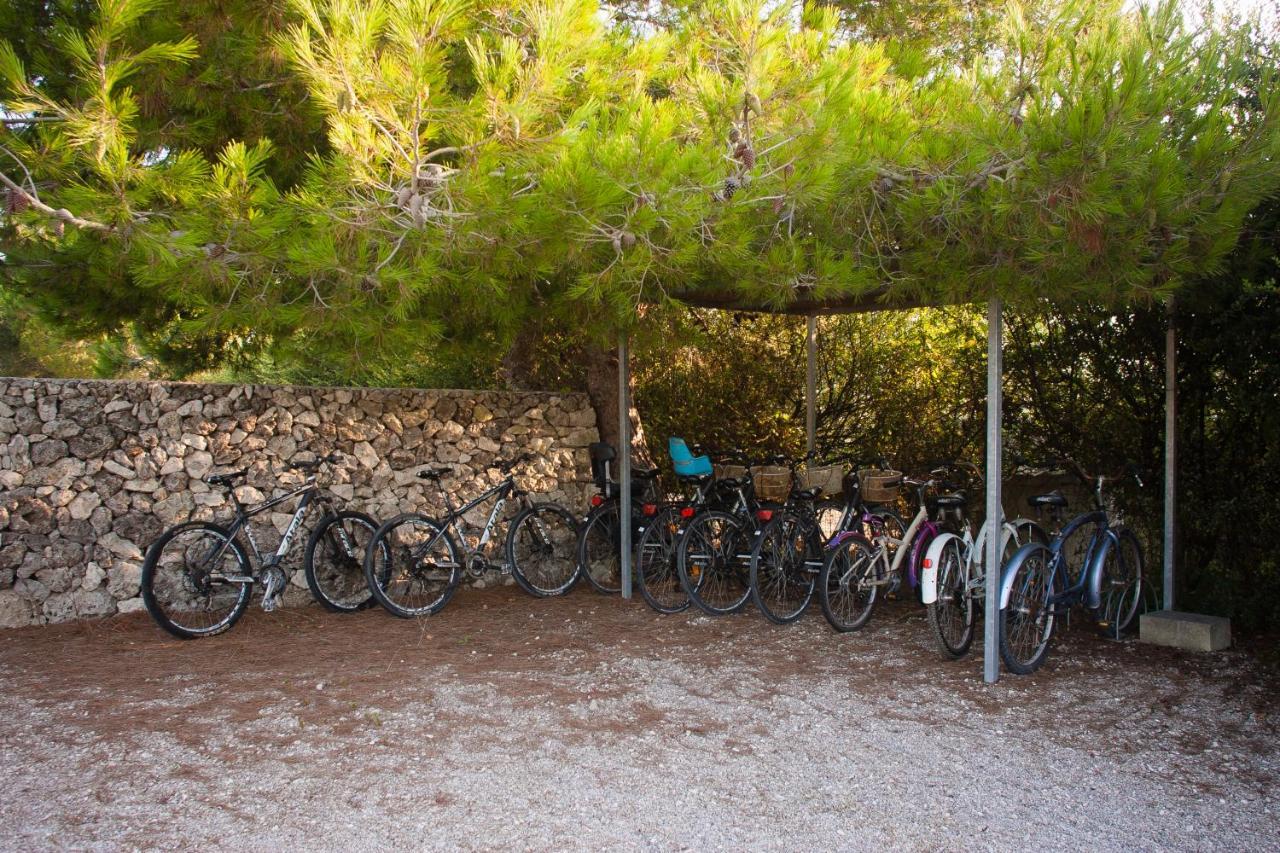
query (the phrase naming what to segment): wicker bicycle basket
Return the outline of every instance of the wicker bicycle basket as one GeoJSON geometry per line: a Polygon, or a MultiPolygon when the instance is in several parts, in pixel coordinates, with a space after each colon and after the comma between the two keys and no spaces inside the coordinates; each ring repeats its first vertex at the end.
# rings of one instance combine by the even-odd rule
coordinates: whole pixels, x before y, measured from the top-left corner
{"type": "Polygon", "coordinates": [[[756,496],[761,499],[769,501],[785,501],[789,497],[791,489],[791,470],[784,466],[759,466],[752,469],[756,496]]]}
{"type": "Polygon", "coordinates": [[[800,473],[800,481],[803,488],[808,489],[820,489],[820,497],[832,497],[840,494],[843,487],[843,467],[838,465],[808,467],[800,473]]]}
{"type": "Polygon", "coordinates": [[[888,503],[894,501],[898,498],[902,483],[903,472],[888,469],[863,469],[858,472],[861,493],[864,501],[871,503],[888,503]]]}
{"type": "Polygon", "coordinates": [[[721,480],[733,478],[740,478],[746,475],[747,469],[745,466],[733,464],[718,464],[714,466],[714,479],[721,480]]]}

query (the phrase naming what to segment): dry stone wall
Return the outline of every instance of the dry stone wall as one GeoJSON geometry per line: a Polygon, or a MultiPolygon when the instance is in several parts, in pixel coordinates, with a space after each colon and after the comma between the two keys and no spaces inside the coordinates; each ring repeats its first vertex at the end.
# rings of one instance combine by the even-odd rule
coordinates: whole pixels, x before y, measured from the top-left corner
{"type": "MultiPolygon", "coordinates": [[[[518,470],[521,485],[577,510],[585,504],[589,487],[588,445],[597,439],[594,415],[585,396],[440,390],[319,388],[173,383],[0,379],[0,628],[103,616],[140,610],[139,583],[144,549],[166,526],[191,518],[225,517],[231,508],[222,490],[209,487],[202,478],[213,472],[250,468],[242,500],[258,500],[301,479],[280,473],[284,463],[298,455],[339,451],[345,460],[328,474],[330,492],[343,503],[381,518],[409,509],[438,512],[443,506],[437,487],[415,477],[424,464],[453,464],[456,476],[444,482],[456,499],[474,495],[502,477],[487,464],[529,450],[539,458],[518,470]]],[[[274,548],[291,517],[292,505],[254,520],[259,546],[274,548]]],[[[304,538],[295,541],[290,557],[295,582],[290,598],[304,600],[300,570],[304,538]]]]}

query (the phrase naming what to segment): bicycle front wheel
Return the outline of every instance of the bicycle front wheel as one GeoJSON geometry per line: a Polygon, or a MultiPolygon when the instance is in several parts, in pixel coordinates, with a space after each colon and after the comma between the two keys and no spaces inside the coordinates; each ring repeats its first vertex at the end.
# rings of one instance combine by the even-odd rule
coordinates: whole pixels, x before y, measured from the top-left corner
{"type": "Polygon", "coordinates": [[[953,658],[960,658],[968,652],[974,637],[975,629],[975,602],[969,586],[968,561],[964,559],[960,541],[954,538],[947,541],[940,554],[937,569],[937,600],[927,606],[927,618],[945,654],[953,658]]]}
{"type": "Polygon", "coordinates": [[[1116,539],[1107,550],[1102,561],[1100,585],[1101,599],[1098,615],[1099,628],[1108,637],[1119,639],[1132,629],[1137,618],[1141,601],[1144,565],[1141,546],[1135,534],[1127,528],[1119,528],[1114,531],[1116,539]]]}
{"type": "Polygon", "coordinates": [[[1015,674],[1025,675],[1036,671],[1044,662],[1047,657],[1056,620],[1054,597],[1056,590],[1053,553],[1049,548],[1039,545],[1029,545],[1019,552],[1023,557],[1013,565],[1014,576],[1008,605],[1000,610],[1000,651],[1006,667],[1015,674]]]}
{"type": "Polygon", "coordinates": [[[254,581],[248,559],[239,543],[232,538],[227,530],[211,523],[193,522],[170,529],[148,548],[141,572],[141,593],[146,610],[164,630],[179,638],[190,639],[212,636],[227,630],[242,616],[249,602],[254,581]]]}
{"type": "Polygon", "coordinates": [[[720,616],[736,612],[744,606],[750,596],[750,534],[741,518],[719,510],[709,510],[698,515],[689,523],[677,546],[677,567],[682,584],[691,602],[708,615],[720,616]]]}
{"type": "Polygon", "coordinates": [[[373,600],[363,569],[363,561],[369,545],[379,526],[374,519],[363,513],[352,511],[342,511],[321,519],[308,541],[304,561],[304,574],[313,598],[329,611],[341,613],[354,612],[372,604],[373,600]]]}
{"type": "Polygon", "coordinates": [[[462,568],[457,547],[449,533],[437,521],[415,513],[409,513],[391,519],[378,528],[371,538],[365,553],[363,567],[367,586],[374,599],[393,615],[409,618],[435,614],[446,605],[455,592],[460,582],[462,568]]]}
{"type": "Polygon", "coordinates": [[[595,590],[603,594],[618,594],[621,590],[620,506],[616,500],[611,500],[594,509],[583,524],[578,538],[578,562],[581,568],[582,575],[595,590]]]}
{"type": "Polygon", "coordinates": [[[807,531],[803,519],[791,513],[783,513],[764,528],[752,552],[750,560],[750,582],[752,598],[760,611],[774,624],[789,624],[800,618],[812,599],[816,577],[822,566],[822,548],[815,531],[807,531]]]}
{"type": "Polygon", "coordinates": [[[690,607],[690,600],[680,580],[677,564],[677,544],[680,533],[680,517],[678,507],[668,507],[659,511],[646,525],[637,544],[636,575],[637,585],[644,600],[656,611],[667,614],[680,612],[690,607]]]}
{"type": "Polygon", "coordinates": [[[876,567],[879,551],[866,541],[854,535],[827,552],[817,583],[821,608],[828,622],[835,631],[846,632],[862,629],[870,619],[877,601],[880,584],[876,567]]]}
{"type": "Polygon", "coordinates": [[[507,539],[507,558],[514,578],[525,591],[537,597],[547,597],[565,595],[580,578],[580,567],[578,561],[578,526],[574,516],[562,507],[554,504],[539,504],[524,510],[513,520],[507,539]]]}

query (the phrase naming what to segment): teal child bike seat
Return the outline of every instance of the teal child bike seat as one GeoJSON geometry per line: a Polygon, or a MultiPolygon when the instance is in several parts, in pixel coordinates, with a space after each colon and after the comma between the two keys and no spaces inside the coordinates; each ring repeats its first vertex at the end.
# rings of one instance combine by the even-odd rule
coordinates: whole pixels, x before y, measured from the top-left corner
{"type": "Polygon", "coordinates": [[[668,441],[668,450],[674,465],[675,473],[679,476],[692,477],[710,475],[713,469],[710,458],[705,455],[694,457],[684,440],[678,437],[670,437],[668,441]]]}

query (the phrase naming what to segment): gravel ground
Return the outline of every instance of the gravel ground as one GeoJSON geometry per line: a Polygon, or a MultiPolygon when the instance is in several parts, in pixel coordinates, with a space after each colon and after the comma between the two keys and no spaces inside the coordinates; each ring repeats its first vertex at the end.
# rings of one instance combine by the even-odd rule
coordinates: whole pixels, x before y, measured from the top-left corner
{"type": "Polygon", "coordinates": [[[1096,639],[1077,623],[1038,675],[982,685],[979,658],[942,662],[933,648],[921,610],[910,604],[889,605],[859,634],[835,635],[816,614],[791,627],[773,627],[755,613],[715,620],[691,614],[668,617],[581,590],[564,599],[539,602],[504,588],[461,593],[440,616],[415,624],[371,611],[342,618],[310,608],[249,616],[227,636],[201,642],[173,642],[140,617],[0,633],[0,815],[3,849],[239,848],[254,849],[512,848],[517,849],[829,848],[846,849],[1280,849],[1280,761],[1274,748],[1280,700],[1276,673],[1243,650],[1204,656],[1096,639]]]}

